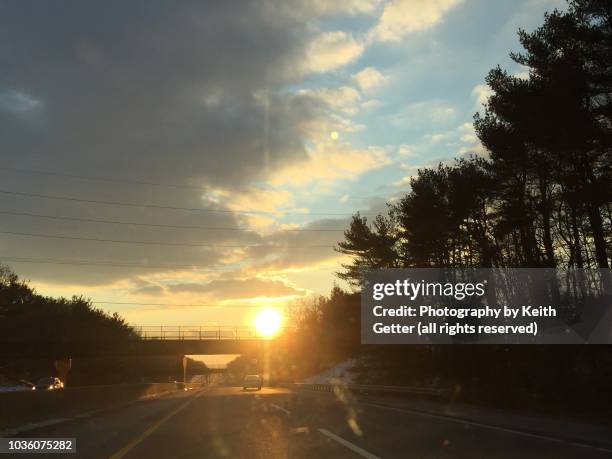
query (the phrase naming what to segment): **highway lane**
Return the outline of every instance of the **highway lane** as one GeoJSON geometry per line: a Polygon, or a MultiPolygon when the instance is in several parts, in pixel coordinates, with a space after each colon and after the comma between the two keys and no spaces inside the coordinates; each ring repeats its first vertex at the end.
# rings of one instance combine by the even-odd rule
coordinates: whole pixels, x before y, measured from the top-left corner
{"type": "Polygon", "coordinates": [[[518,433],[414,413],[388,400],[381,402],[354,399],[349,396],[339,398],[325,393],[294,393],[286,389],[266,388],[259,392],[230,387],[215,387],[208,389],[188,391],[134,404],[84,420],[30,432],[28,436],[77,437],[77,457],[122,459],[145,458],[370,458],[475,458],[612,458],[612,452],[600,450],[518,433]]]}
{"type": "MultiPolygon", "coordinates": [[[[69,457],[95,458],[226,458],[241,457],[250,458],[319,457],[352,458],[356,457],[351,450],[317,431],[293,425],[291,417],[283,407],[291,404],[292,393],[285,389],[264,388],[260,391],[246,391],[233,387],[216,387],[209,389],[188,391],[137,403],[88,419],[29,432],[27,437],[75,437],[77,444],[77,454],[69,457]]],[[[31,457],[57,457],[57,455],[32,455],[31,457]]]]}
{"type": "Polygon", "coordinates": [[[328,423],[333,425],[340,436],[385,458],[494,458],[498,459],[527,458],[612,458],[612,449],[592,447],[517,431],[506,428],[463,421],[446,416],[428,414],[414,411],[409,408],[410,403],[391,399],[352,399],[349,395],[340,401],[334,395],[322,393],[310,394],[306,393],[297,398],[295,417],[308,416],[311,423],[328,423]]]}

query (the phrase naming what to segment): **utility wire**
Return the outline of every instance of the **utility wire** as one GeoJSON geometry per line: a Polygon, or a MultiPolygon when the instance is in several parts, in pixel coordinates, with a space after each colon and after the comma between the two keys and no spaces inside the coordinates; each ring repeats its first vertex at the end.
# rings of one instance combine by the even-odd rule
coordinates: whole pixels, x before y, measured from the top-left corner
{"type": "Polygon", "coordinates": [[[0,167],[0,171],[11,172],[29,175],[42,175],[65,178],[80,180],[114,183],[121,183],[133,185],[156,186],[161,187],[189,189],[200,191],[202,191],[203,187],[192,185],[162,183],[146,181],[122,179],[103,177],[92,176],[72,174],[56,172],[25,169],[6,167],[0,167]]]}
{"type": "MultiPolygon", "coordinates": [[[[157,264],[139,263],[94,261],[46,258],[9,257],[0,256],[0,262],[26,263],[37,264],[69,265],[80,266],[112,267],[117,268],[163,269],[204,269],[215,265],[210,265],[206,267],[194,265],[157,264]]],[[[213,273],[222,272],[221,270],[209,270],[208,272],[213,273]]]]}
{"type": "MultiPolygon", "coordinates": [[[[147,181],[93,176],[56,172],[7,167],[0,167],[0,171],[10,172],[28,175],[41,175],[55,177],[67,178],[77,180],[104,182],[111,183],[119,183],[131,185],[153,186],[180,189],[189,189],[201,192],[205,186],[165,183],[147,181]]],[[[252,193],[254,189],[238,188],[233,188],[233,190],[245,193],[252,193]]],[[[358,199],[368,199],[367,197],[361,196],[351,196],[351,198],[358,199]]],[[[265,188],[254,188],[263,191],[273,191],[265,188]]],[[[308,192],[305,194],[312,194],[308,192]]]]}
{"type": "Polygon", "coordinates": [[[126,305],[149,306],[164,306],[187,307],[194,307],[217,308],[259,308],[262,306],[254,305],[215,305],[193,304],[160,303],[127,302],[101,301],[97,301],[91,300],[91,303],[95,304],[118,305],[126,305]]]}
{"type": "Polygon", "coordinates": [[[249,215],[253,214],[260,215],[271,215],[286,214],[308,216],[332,216],[349,218],[351,214],[343,213],[304,213],[293,211],[280,210],[275,212],[271,211],[248,211],[224,209],[211,209],[183,207],[164,205],[136,203],[132,203],[117,201],[111,201],[88,199],[44,194],[20,192],[9,190],[0,190],[0,194],[29,197],[85,203],[90,204],[97,204],[117,206],[141,208],[148,208],[168,210],[193,211],[198,212],[216,213],[243,214],[249,215]]]}
{"type": "Polygon", "coordinates": [[[224,245],[205,243],[188,243],[172,242],[150,241],[122,240],[82,237],[78,236],[58,235],[30,233],[11,231],[0,231],[0,234],[39,238],[61,239],[108,243],[127,244],[153,245],[170,246],[198,247],[225,248],[255,248],[278,249],[282,250],[289,249],[310,249],[333,248],[333,245],[292,246],[249,245],[224,245]]]}
{"type": "MultiPolygon", "coordinates": [[[[8,211],[0,210],[0,214],[4,215],[21,216],[58,220],[94,223],[110,224],[147,227],[181,229],[213,230],[226,231],[254,231],[253,229],[244,227],[215,227],[201,226],[181,225],[159,224],[136,222],[131,222],[115,220],[93,219],[89,218],[73,217],[50,215],[32,213],[8,211]]],[[[279,229],[278,232],[341,232],[345,229],[340,229],[292,228],[287,229],[279,229]]]]}

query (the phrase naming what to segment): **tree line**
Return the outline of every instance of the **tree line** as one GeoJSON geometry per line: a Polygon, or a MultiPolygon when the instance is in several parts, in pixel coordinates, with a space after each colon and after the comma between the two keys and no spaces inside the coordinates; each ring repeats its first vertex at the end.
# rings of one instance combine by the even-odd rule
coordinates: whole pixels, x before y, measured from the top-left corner
{"type": "Polygon", "coordinates": [[[0,336],[3,342],[60,342],[93,343],[114,343],[118,346],[137,336],[135,330],[121,317],[117,313],[111,314],[93,306],[90,300],[79,296],[69,298],[56,298],[40,295],[26,282],[22,280],[7,266],[0,265],[0,336]]]}
{"type": "MultiPolygon", "coordinates": [[[[90,300],[80,296],[69,298],[57,298],[40,295],[26,282],[18,277],[9,267],[0,265],[0,346],[15,346],[35,344],[43,346],[47,343],[68,343],[72,346],[87,347],[94,351],[98,349],[123,351],[115,355],[76,359],[72,359],[72,367],[68,376],[68,385],[110,384],[132,382],[166,382],[170,380],[182,380],[182,358],[175,356],[144,356],[130,355],[126,350],[132,340],[137,337],[137,331],[132,327],[117,313],[111,314],[93,306],[90,300]]],[[[52,358],[11,357],[1,356],[0,361],[0,381],[5,380],[16,382],[23,380],[34,382],[39,378],[56,374],[52,358]]],[[[204,363],[189,359],[188,374],[205,374],[207,369],[204,363]]],[[[59,355],[55,358],[72,357],[69,355],[59,355]]],[[[42,355],[46,354],[44,349],[40,349],[42,355]]]]}

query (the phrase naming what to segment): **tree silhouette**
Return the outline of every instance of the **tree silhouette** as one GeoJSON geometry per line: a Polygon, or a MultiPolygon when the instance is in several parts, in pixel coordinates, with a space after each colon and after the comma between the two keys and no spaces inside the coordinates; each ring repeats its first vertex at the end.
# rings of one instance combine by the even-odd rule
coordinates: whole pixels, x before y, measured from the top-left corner
{"type": "Polygon", "coordinates": [[[607,289],[612,283],[609,273],[612,238],[612,8],[610,2],[599,0],[578,0],[570,3],[567,12],[556,11],[545,16],[543,25],[531,33],[518,31],[524,52],[511,54],[512,60],[529,68],[529,77],[514,76],[497,66],[488,73],[486,80],[492,92],[482,114],[475,114],[474,128],[487,153],[487,158],[473,156],[419,171],[410,181],[410,191],[395,204],[389,206],[388,215],[378,216],[371,225],[357,213],[337,250],[353,258],[351,263],[346,263],[340,277],[358,286],[364,269],[387,267],[497,267],[600,268],[601,285],[607,289]]]}
{"type": "Polygon", "coordinates": [[[94,345],[109,344],[120,346],[128,340],[135,337],[135,331],[117,314],[109,314],[93,306],[89,300],[75,296],[70,299],[46,297],[38,294],[7,267],[0,265],[0,335],[5,342],[57,342],[90,343],[94,345]]]}

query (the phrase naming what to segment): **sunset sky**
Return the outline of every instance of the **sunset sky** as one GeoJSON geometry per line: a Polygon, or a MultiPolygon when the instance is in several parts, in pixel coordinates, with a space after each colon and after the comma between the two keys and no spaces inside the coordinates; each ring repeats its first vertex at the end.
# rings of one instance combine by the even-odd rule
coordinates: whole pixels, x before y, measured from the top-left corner
{"type": "Polygon", "coordinates": [[[385,202],[406,192],[409,177],[420,167],[481,149],[471,126],[472,117],[486,98],[485,74],[498,64],[519,76],[526,71],[510,61],[507,53],[519,50],[517,28],[533,29],[541,23],[545,11],[565,7],[560,0],[382,0],[176,1],[43,2],[18,0],[0,2],[0,258],[44,295],[87,296],[107,311],[116,311],[135,324],[248,324],[260,306],[289,304],[310,295],[329,293],[342,258],[332,250],[354,211],[370,216],[385,209],[385,202]]]}

